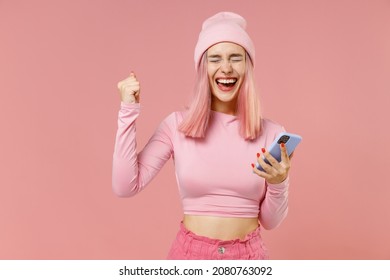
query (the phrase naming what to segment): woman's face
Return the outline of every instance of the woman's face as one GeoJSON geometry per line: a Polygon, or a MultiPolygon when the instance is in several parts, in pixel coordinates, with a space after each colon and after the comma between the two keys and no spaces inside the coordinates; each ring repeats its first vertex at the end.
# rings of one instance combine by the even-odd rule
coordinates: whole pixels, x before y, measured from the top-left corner
{"type": "Polygon", "coordinates": [[[235,114],[236,102],[239,90],[245,75],[245,51],[243,47],[234,43],[227,42],[223,42],[212,46],[208,49],[206,54],[207,60],[207,69],[209,82],[212,95],[212,109],[218,111],[230,114],[235,114]]]}

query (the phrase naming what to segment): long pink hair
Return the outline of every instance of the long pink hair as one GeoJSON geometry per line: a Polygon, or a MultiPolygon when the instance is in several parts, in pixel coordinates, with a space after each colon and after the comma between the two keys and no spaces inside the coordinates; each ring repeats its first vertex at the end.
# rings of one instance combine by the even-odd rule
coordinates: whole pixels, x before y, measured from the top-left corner
{"type": "MultiPolygon", "coordinates": [[[[193,99],[188,109],[188,112],[179,126],[179,131],[183,132],[186,136],[197,138],[201,138],[205,137],[210,116],[211,104],[211,94],[207,71],[207,64],[205,52],[201,58],[196,78],[196,80],[193,99]]],[[[256,93],[253,72],[253,64],[248,54],[246,52],[246,67],[245,76],[240,88],[238,96],[236,112],[237,112],[237,117],[240,122],[240,135],[246,140],[252,140],[257,138],[261,132],[261,124],[260,103],[258,95],[256,93]]]]}

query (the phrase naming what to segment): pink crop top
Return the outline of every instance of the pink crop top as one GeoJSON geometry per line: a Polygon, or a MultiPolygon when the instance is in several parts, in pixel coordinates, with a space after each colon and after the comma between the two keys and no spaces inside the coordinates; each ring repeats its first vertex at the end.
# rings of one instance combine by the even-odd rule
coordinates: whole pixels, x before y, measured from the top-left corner
{"type": "Polygon", "coordinates": [[[283,127],[269,120],[263,119],[262,127],[263,133],[255,141],[246,141],[239,134],[238,120],[235,116],[212,111],[206,136],[203,140],[184,136],[177,128],[183,118],[184,112],[174,112],[163,120],[141,152],[136,153],[136,120],[140,112],[140,103],[126,104],[122,102],[118,117],[118,126],[113,157],[112,184],[114,193],[121,197],[133,196],[142,190],[157,174],[169,158],[173,157],[178,186],[183,208],[184,214],[229,217],[258,217],[261,224],[265,229],[271,229],[279,225],[286,216],[288,209],[288,178],[280,184],[267,184],[265,180],[252,172],[250,164],[255,162],[257,153],[264,147],[268,147],[277,135],[284,130],[283,127]]]}

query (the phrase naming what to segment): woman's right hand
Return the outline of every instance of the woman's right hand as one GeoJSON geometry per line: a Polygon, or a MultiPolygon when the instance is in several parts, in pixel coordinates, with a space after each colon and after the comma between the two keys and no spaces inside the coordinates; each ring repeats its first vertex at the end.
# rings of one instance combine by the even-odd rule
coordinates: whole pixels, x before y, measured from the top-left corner
{"type": "Polygon", "coordinates": [[[121,101],[128,104],[135,103],[139,103],[140,86],[138,81],[134,73],[132,71],[130,75],[130,76],[123,80],[118,83],[118,88],[120,92],[121,97],[121,101]]]}

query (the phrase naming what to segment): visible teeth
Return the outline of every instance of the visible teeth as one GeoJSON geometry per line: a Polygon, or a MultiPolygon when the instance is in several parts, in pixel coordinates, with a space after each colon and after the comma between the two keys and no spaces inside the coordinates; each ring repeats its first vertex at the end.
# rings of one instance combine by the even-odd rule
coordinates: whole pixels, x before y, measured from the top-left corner
{"type": "Polygon", "coordinates": [[[220,83],[227,84],[236,82],[236,79],[217,79],[217,82],[220,83]]]}

